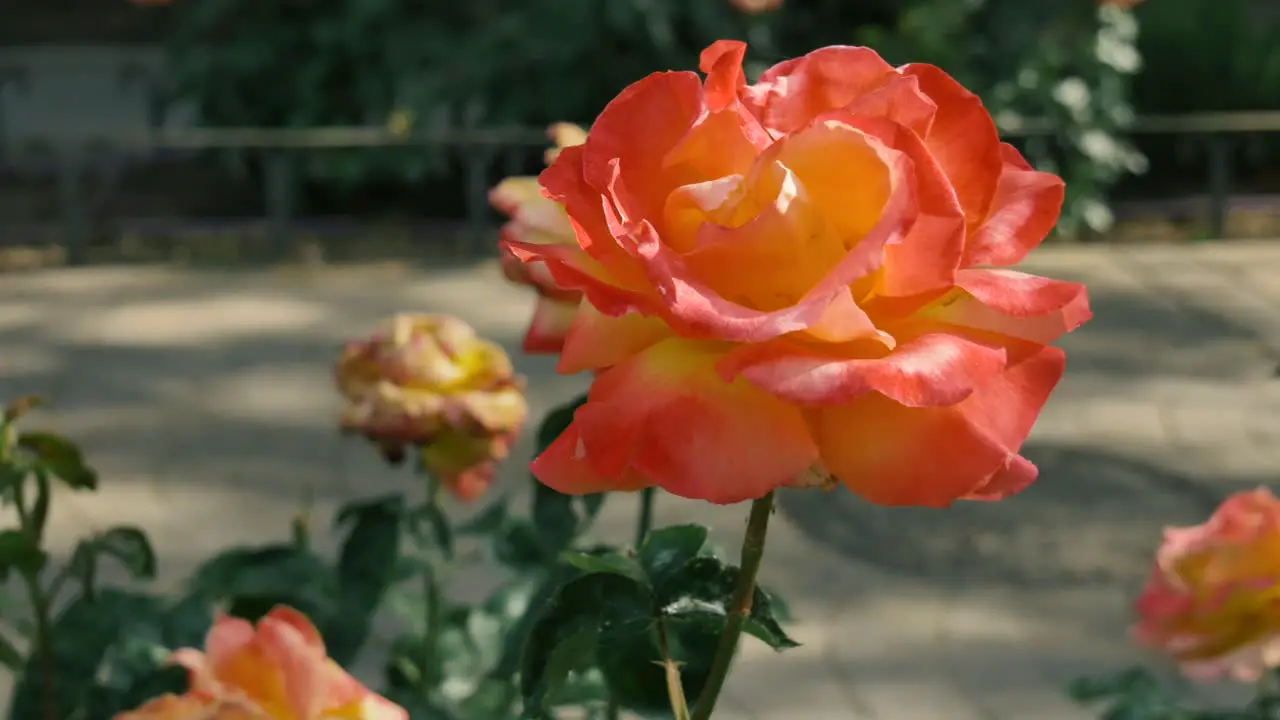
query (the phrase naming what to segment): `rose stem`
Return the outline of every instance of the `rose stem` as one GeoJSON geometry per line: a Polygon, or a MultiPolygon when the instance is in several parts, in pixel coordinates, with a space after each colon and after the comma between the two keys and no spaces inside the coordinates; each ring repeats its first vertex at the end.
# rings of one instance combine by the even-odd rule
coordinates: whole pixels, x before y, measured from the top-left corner
{"type": "MultiPolygon", "coordinates": [[[[440,682],[439,644],[441,615],[441,596],[434,566],[428,565],[424,572],[425,628],[423,668],[423,692],[425,698],[429,704],[434,691],[440,682]]],[[[424,470],[427,489],[427,508],[435,508],[439,503],[440,483],[435,474],[424,470]]],[[[428,513],[432,517],[438,519],[441,513],[428,513]]]]}
{"type": "Polygon", "coordinates": [[[750,613],[756,585],[756,579],[763,555],[769,520],[774,505],[774,491],[753,501],[741,550],[741,565],[730,603],[730,608],[725,627],[721,634],[708,679],[698,699],[691,720],[708,720],[711,716],[729,671],[744,624],[750,613]]]}

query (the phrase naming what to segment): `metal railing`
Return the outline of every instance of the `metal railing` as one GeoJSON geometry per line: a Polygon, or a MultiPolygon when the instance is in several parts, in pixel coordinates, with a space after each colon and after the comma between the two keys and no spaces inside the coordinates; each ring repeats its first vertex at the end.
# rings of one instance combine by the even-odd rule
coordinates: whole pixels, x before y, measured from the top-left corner
{"type": "MultiPolygon", "coordinates": [[[[49,135],[19,138],[10,146],[42,149],[54,157],[60,190],[61,218],[69,263],[82,262],[88,246],[90,230],[81,180],[89,157],[145,155],[162,151],[244,150],[263,154],[265,172],[263,190],[269,233],[274,249],[284,256],[292,247],[291,228],[295,216],[299,158],[304,153],[335,149],[409,147],[446,147],[462,153],[467,222],[477,231],[486,225],[489,215],[486,199],[490,179],[488,173],[495,159],[505,155],[510,174],[516,174],[527,148],[545,146],[548,141],[541,128],[460,128],[399,132],[387,127],[332,127],[301,129],[269,128],[215,128],[163,129],[68,136],[49,135]]],[[[1141,117],[1131,127],[1131,134],[1196,136],[1204,138],[1208,155],[1209,230],[1216,238],[1225,228],[1232,181],[1231,150],[1238,135],[1280,133],[1280,110],[1141,117]]],[[[1001,132],[1007,137],[1026,137],[1054,132],[1048,124],[1034,119],[1005,124],[1001,132]]]]}

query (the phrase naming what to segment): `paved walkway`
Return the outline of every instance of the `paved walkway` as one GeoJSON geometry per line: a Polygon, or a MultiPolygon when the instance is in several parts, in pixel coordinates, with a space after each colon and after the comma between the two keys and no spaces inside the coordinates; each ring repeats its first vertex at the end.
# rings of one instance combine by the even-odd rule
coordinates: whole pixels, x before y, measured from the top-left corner
{"type": "MultiPolygon", "coordinates": [[[[846,493],[791,493],[770,542],[764,580],[785,592],[800,620],[793,630],[805,646],[780,657],[751,642],[730,684],[725,718],[833,720],[1069,720],[1088,716],[1061,699],[1060,686],[1074,675],[1137,658],[1123,637],[1129,607],[1163,523],[1200,520],[1224,492],[1272,480],[1280,463],[1280,380],[1274,378],[1280,357],[1280,243],[1182,247],[1066,248],[1041,251],[1033,269],[1090,283],[1098,319],[1068,340],[1070,373],[1038,425],[1028,452],[1043,468],[1040,483],[1017,499],[938,512],[870,509],[846,493]]],[[[0,277],[0,397],[35,392],[52,397],[47,423],[81,440],[105,478],[100,495],[59,498],[51,528],[53,550],[65,557],[76,533],[111,522],[145,525],[162,551],[161,586],[174,588],[200,557],[229,544],[279,538],[306,494],[315,495],[319,517],[345,499],[401,487],[406,478],[388,473],[361,444],[335,442],[332,426],[337,406],[328,373],[338,345],[397,309],[455,312],[515,351],[531,299],[488,266],[433,272],[391,266],[236,273],[150,268],[62,270],[0,277]]],[[[736,547],[745,508],[714,509],[664,498],[659,506],[660,521],[707,521],[722,547],[736,547]]],[[[583,386],[583,378],[556,377],[547,358],[521,358],[536,414],[583,386]]],[[[625,497],[608,505],[599,532],[610,539],[627,538],[634,500],[625,497]]],[[[463,592],[475,592],[488,581],[478,572],[463,592]]],[[[518,461],[506,468],[513,484],[523,471],[518,461]]]]}

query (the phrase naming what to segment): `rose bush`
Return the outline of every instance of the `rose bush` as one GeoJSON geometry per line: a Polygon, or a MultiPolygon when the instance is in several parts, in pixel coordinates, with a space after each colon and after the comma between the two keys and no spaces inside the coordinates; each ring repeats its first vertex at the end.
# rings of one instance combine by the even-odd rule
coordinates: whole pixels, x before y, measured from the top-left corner
{"type": "Polygon", "coordinates": [[[599,370],[587,400],[564,433],[531,466],[537,478],[559,491],[576,494],[659,486],[676,495],[724,504],[763,496],[781,485],[827,484],[833,478],[876,504],[944,506],[958,499],[997,500],[1028,486],[1037,471],[1018,451],[1064,369],[1064,353],[1047,344],[1090,318],[1084,287],[1008,270],[1042,241],[1058,217],[1064,187],[1058,177],[1034,171],[998,134],[982,103],[938,68],[926,65],[891,66],[866,47],[829,47],[773,67],[748,86],[742,68],[745,44],[720,40],[701,55],[705,82],[692,72],[655,73],[630,86],[603,110],[583,145],[564,149],[540,178],[548,197],[564,205],[577,242],[550,244],[507,237],[503,245],[522,261],[543,263],[560,289],[582,291],[585,300],[564,340],[560,371],[599,370]]]}
{"type": "Polygon", "coordinates": [[[1137,641],[1172,655],[1187,676],[1206,680],[1229,676],[1242,681],[1256,681],[1264,672],[1280,664],[1280,502],[1268,489],[1261,489],[1237,494],[1227,499],[1203,525],[1167,529],[1148,582],[1137,602],[1138,621],[1134,629],[1137,641]]]}
{"type": "Polygon", "coordinates": [[[277,607],[255,625],[241,619],[224,616],[218,618],[208,634],[204,651],[188,648],[176,651],[171,659],[190,671],[191,687],[187,695],[164,695],[116,718],[125,720],[408,720],[406,711],[368,690],[327,657],[321,635],[305,616],[289,608],[277,607]]]}
{"type": "MultiPolygon", "coordinates": [[[[511,177],[502,181],[490,191],[489,198],[493,207],[510,218],[500,231],[501,239],[519,242],[554,244],[572,244],[576,242],[572,227],[562,207],[542,194],[536,177],[511,177]]],[[[533,287],[539,293],[534,315],[523,342],[523,350],[532,353],[557,353],[562,348],[564,337],[571,325],[581,298],[580,291],[563,289],[557,286],[543,264],[522,262],[511,253],[503,250],[500,254],[501,266],[506,277],[516,283],[533,287]]],[[[563,148],[580,145],[585,141],[586,131],[571,123],[558,123],[549,127],[548,134],[555,146],[545,152],[546,163],[551,164],[563,148]]]]}
{"type": "Polygon", "coordinates": [[[450,316],[400,314],[387,321],[368,338],[347,344],[335,370],[337,385],[347,402],[341,421],[343,430],[361,434],[377,444],[391,462],[402,460],[407,445],[420,448],[423,467],[461,499],[472,500],[484,493],[492,482],[495,463],[504,458],[527,416],[522,379],[515,374],[509,358],[498,345],[478,337],[472,327],[450,316]]]}

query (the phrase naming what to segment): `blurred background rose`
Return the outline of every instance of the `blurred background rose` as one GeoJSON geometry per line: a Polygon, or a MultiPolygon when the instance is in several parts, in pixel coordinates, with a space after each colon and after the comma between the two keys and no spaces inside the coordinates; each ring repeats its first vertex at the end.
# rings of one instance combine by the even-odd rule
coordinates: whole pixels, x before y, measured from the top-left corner
{"type": "Polygon", "coordinates": [[[335,370],[337,386],[346,401],[341,420],[342,430],[362,435],[377,445],[390,462],[400,462],[408,449],[418,449],[423,466],[461,499],[472,500],[482,494],[492,481],[495,463],[504,458],[527,416],[522,379],[515,374],[509,358],[499,346],[478,336],[468,324],[451,316],[400,314],[386,321],[366,339],[347,343],[335,370]]]}
{"type": "Polygon", "coordinates": [[[1280,501],[1266,488],[1230,496],[1202,526],[1167,528],[1147,585],[1137,603],[1138,621],[1133,631],[1139,642],[1169,654],[1190,678],[1207,681],[1227,676],[1243,682],[1254,682],[1271,668],[1280,667],[1280,553],[1280,501]]]}

